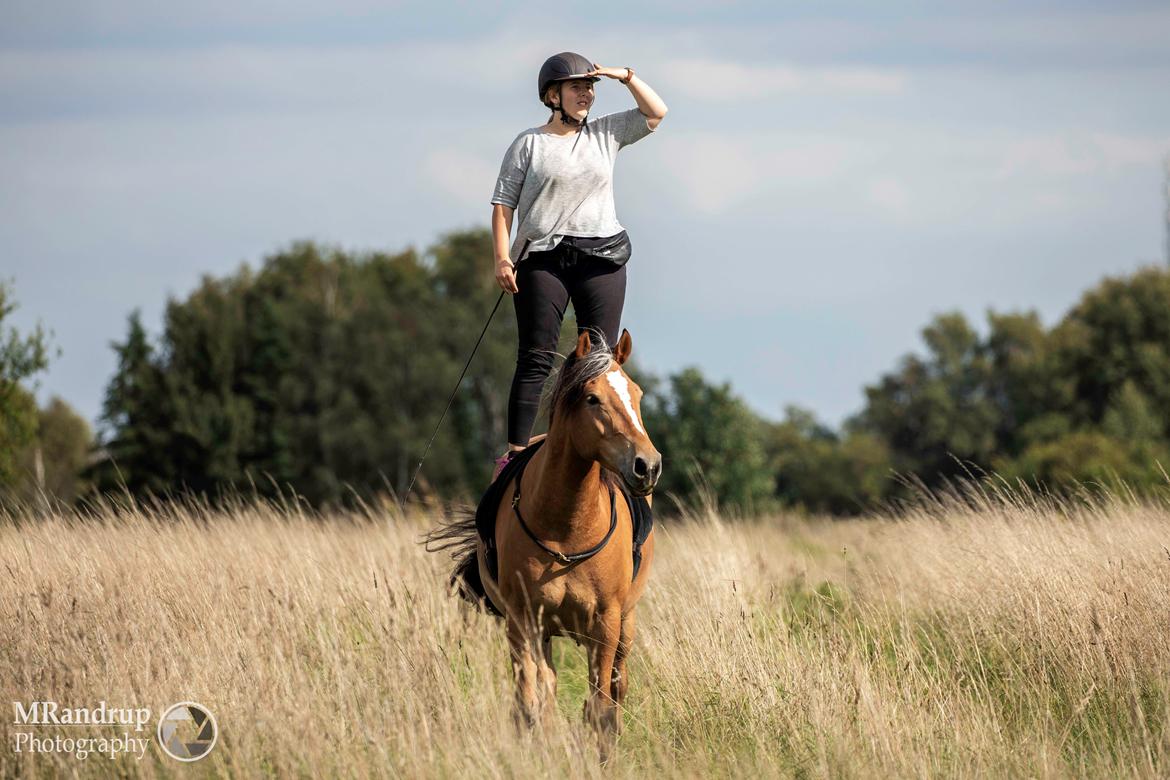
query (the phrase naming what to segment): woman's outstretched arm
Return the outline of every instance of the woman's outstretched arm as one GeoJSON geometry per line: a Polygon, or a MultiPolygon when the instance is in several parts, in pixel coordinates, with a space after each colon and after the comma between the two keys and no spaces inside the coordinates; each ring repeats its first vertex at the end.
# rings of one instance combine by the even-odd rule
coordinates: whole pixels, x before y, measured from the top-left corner
{"type": "Polygon", "coordinates": [[[594,70],[585,75],[605,76],[620,81],[630,76],[627,86],[636,101],[638,109],[647,119],[647,125],[651,130],[655,129],[667,113],[668,109],[665,103],[652,88],[625,67],[602,67],[594,62],[594,70]]]}

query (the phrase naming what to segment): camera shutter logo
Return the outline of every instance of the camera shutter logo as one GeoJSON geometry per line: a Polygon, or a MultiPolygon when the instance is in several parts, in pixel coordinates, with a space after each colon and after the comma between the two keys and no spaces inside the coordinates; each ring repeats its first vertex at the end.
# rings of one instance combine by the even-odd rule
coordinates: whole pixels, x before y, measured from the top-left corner
{"type": "Polygon", "coordinates": [[[159,722],[157,736],[162,749],[171,757],[180,761],[191,762],[201,759],[211,751],[217,741],[218,731],[216,722],[208,709],[194,702],[182,702],[173,705],[165,710],[159,722]]]}

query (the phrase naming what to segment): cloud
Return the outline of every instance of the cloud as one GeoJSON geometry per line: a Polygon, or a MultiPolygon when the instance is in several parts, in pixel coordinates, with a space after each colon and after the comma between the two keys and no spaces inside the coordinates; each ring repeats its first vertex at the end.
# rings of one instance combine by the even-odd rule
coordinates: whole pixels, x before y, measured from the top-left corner
{"type": "Polygon", "coordinates": [[[883,72],[962,65],[990,72],[1011,72],[1148,67],[1170,63],[1165,41],[1170,31],[1170,9],[1162,2],[1096,4],[1078,3],[967,3],[914,3],[912,9],[894,4],[865,3],[849,12],[820,3],[815,10],[785,8],[785,4],[773,4],[777,11],[750,19],[710,24],[700,29],[701,43],[693,47],[715,61],[743,61],[745,54],[782,52],[785,62],[833,67],[859,64],[883,72]]]}
{"type": "Polygon", "coordinates": [[[440,149],[431,152],[426,156],[422,168],[424,179],[439,193],[456,199],[465,206],[482,206],[486,212],[498,169],[484,159],[457,149],[440,149]]]}
{"type": "Polygon", "coordinates": [[[1170,137],[1153,134],[1051,133],[1007,134],[924,126],[911,122],[859,127],[830,134],[767,132],[751,129],[722,132],[665,133],[654,146],[654,166],[678,186],[667,189],[687,207],[707,217],[730,216],[743,212],[782,214],[806,222],[862,220],[933,227],[966,224],[972,213],[982,213],[985,221],[1006,225],[1024,223],[1037,216],[1078,218],[1104,207],[1103,178],[1157,166],[1170,148],[1170,137]]]}
{"type": "Polygon", "coordinates": [[[901,70],[867,67],[815,67],[786,64],[750,64],[727,60],[703,59],[678,59],[665,63],[663,79],[674,92],[693,99],[730,102],[757,99],[780,94],[870,94],[887,95],[901,93],[907,87],[908,76],[901,70]]]}
{"type": "Polygon", "coordinates": [[[759,195],[762,190],[780,187],[814,188],[838,176],[851,152],[849,145],[841,139],[782,133],[753,132],[729,133],[686,132],[673,136],[665,134],[657,148],[657,159],[665,173],[680,184],[682,193],[692,207],[706,214],[727,213],[759,195]]]}
{"type": "Polygon", "coordinates": [[[357,113],[446,111],[474,97],[475,105],[486,105],[519,91],[519,84],[533,81],[530,72],[543,55],[540,44],[507,33],[470,43],[446,42],[311,46],[223,44],[199,48],[139,49],[0,50],[0,117],[11,120],[85,116],[298,113],[342,110],[357,113]],[[468,73],[459,62],[493,62],[493,76],[476,80],[473,96],[467,95],[468,73]]]}
{"type": "Polygon", "coordinates": [[[750,196],[764,174],[752,158],[750,147],[726,138],[692,137],[680,139],[663,140],[663,148],[659,157],[664,163],[664,172],[682,185],[682,192],[690,206],[703,214],[715,214],[734,209],[738,201],[750,196]]]}
{"type": "Polygon", "coordinates": [[[364,17],[375,12],[404,4],[377,0],[332,0],[327,5],[301,0],[252,0],[246,4],[227,0],[206,0],[196,5],[177,4],[169,10],[150,0],[111,0],[101,3],[91,3],[84,0],[65,0],[49,5],[31,0],[9,0],[8,21],[15,26],[34,28],[51,25],[87,25],[106,32],[130,28],[145,29],[185,26],[216,27],[270,23],[274,21],[312,21],[320,23],[332,17],[364,17]]]}
{"type": "Polygon", "coordinates": [[[897,217],[904,217],[910,214],[910,197],[906,187],[900,179],[893,177],[886,177],[871,182],[868,188],[868,195],[871,201],[888,213],[897,217]]]}
{"type": "Polygon", "coordinates": [[[1004,142],[994,172],[995,179],[1007,179],[1024,176],[1041,176],[1054,178],[1092,176],[1113,173],[1134,166],[1154,166],[1170,151],[1170,135],[1131,135],[1070,132],[1031,136],[1004,142]]]}
{"type": "Polygon", "coordinates": [[[1170,153],[1170,135],[1158,137],[1150,136],[1130,136],[1095,133],[1090,136],[1102,155],[1105,167],[1110,170],[1114,170],[1133,165],[1150,165],[1166,158],[1170,153]]]}

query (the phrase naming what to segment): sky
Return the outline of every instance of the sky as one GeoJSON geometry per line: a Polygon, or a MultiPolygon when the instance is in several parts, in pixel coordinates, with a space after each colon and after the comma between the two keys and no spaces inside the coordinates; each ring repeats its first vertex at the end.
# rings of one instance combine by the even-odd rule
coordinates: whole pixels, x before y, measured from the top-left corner
{"type": "MultiPolygon", "coordinates": [[[[982,327],[988,310],[1036,310],[1051,325],[1098,280],[1165,260],[1163,160],[1170,151],[1170,8],[1167,2],[997,2],[634,2],[557,6],[546,3],[203,0],[195,3],[4,0],[0,5],[0,278],[11,281],[19,308],[11,322],[23,330],[43,322],[61,352],[36,385],[40,400],[59,395],[91,420],[97,419],[129,314],[137,308],[155,335],[168,297],[185,298],[204,275],[226,275],[304,238],[355,250],[425,249],[448,231],[488,225],[492,189],[504,150],[519,132],[548,118],[536,97],[536,74],[546,56],[569,49],[609,67],[630,65],[670,106],[658,132],[621,152],[614,181],[618,214],[633,241],[623,325],[631,331],[637,363],[662,377],[694,364],[713,382],[725,382],[766,418],[781,419],[788,404],[806,407],[834,426],[864,406],[864,389],[920,345],[919,332],[936,313],[959,310],[982,327]]],[[[595,115],[634,107],[627,89],[608,79],[599,84],[595,115]]]]}

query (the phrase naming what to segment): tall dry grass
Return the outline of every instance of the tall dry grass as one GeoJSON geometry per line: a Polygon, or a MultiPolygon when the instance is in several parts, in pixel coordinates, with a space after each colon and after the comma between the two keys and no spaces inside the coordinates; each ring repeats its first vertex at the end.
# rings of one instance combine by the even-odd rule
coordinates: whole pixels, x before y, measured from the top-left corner
{"type": "Polygon", "coordinates": [[[979,496],[926,504],[900,517],[845,522],[727,521],[710,512],[681,521],[661,521],[651,586],[642,604],[623,734],[616,758],[603,770],[580,716],[585,680],[584,655],[569,643],[559,645],[561,724],[549,734],[517,735],[511,730],[511,679],[501,628],[493,619],[467,610],[444,590],[449,562],[415,544],[428,519],[385,520],[359,514],[315,519],[295,511],[253,506],[223,513],[189,508],[13,522],[0,527],[0,693],[7,702],[52,699],[75,707],[109,703],[152,707],[192,698],[217,715],[221,742],[204,762],[181,767],[152,746],[145,760],[14,755],[10,718],[3,718],[0,769],[5,775],[466,776],[757,776],[1157,777],[1170,775],[1170,515],[1163,506],[1113,499],[1074,503],[979,496]]]}

